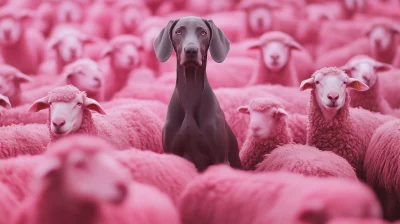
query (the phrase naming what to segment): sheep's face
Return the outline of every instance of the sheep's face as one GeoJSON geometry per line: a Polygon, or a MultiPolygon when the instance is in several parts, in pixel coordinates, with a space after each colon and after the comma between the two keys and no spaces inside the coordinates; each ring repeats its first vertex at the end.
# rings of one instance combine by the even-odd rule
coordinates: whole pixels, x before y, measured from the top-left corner
{"type": "Polygon", "coordinates": [[[317,22],[333,20],[334,18],[333,14],[321,6],[317,5],[311,5],[307,7],[305,13],[305,18],[309,21],[313,22],[317,22]]]}
{"type": "Polygon", "coordinates": [[[16,18],[10,17],[2,17],[4,18],[0,18],[0,43],[1,45],[10,46],[15,44],[20,40],[22,33],[23,26],[20,20],[16,18]]]}
{"type": "Polygon", "coordinates": [[[69,154],[65,162],[65,175],[64,186],[68,194],[74,197],[85,200],[97,202],[105,201],[110,203],[119,204],[123,202],[127,197],[129,192],[128,189],[128,181],[130,178],[128,174],[122,166],[112,157],[105,153],[100,153],[100,152],[91,154],[85,153],[75,150],[69,154]]]}
{"type": "Polygon", "coordinates": [[[304,90],[310,88],[314,89],[315,97],[318,104],[320,108],[324,115],[328,118],[332,118],[337,112],[340,109],[344,106],[346,98],[346,88],[351,88],[360,91],[364,91],[368,90],[368,86],[362,82],[353,78],[349,78],[343,71],[340,73],[335,72],[329,73],[324,73],[318,72],[308,79],[303,81],[300,86],[300,90],[304,90]]]}
{"type": "Polygon", "coordinates": [[[390,65],[378,62],[372,59],[365,59],[363,60],[355,60],[346,65],[341,68],[343,70],[351,77],[360,80],[370,87],[374,86],[377,80],[377,73],[380,72],[387,71],[391,69],[390,65]]]}
{"type": "Polygon", "coordinates": [[[83,5],[77,2],[73,1],[64,1],[60,2],[57,8],[57,12],[56,14],[58,23],[79,23],[83,21],[84,9],[83,5]]]}
{"type": "Polygon", "coordinates": [[[17,95],[20,90],[20,84],[32,81],[30,77],[24,74],[13,68],[9,68],[8,66],[6,67],[0,67],[0,94],[10,97],[17,95]]]}
{"type": "Polygon", "coordinates": [[[63,61],[66,63],[70,63],[78,59],[83,57],[84,47],[85,44],[90,42],[89,38],[83,35],[69,35],[61,37],[53,43],[52,44],[51,48],[55,49],[58,55],[61,59],[63,61]]]}
{"type": "Polygon", "coordinates": [[[262,53],[265,66],[271,71],[276,72],[278,72],[284,68],[287,64],[290,58],[290,47],[283,43],[278,41],[272,41],[262,47],[262,53]]]}
{"type": "Polygon", "coordinates": [[[248,131],[250,135],[257,139],[267,139],[273,137],[277,126],[283,117],[287,117],[287,113],[281,108],[273,107],[269,108],[264,111],[258,111],[248,106],[238,107],[238,111],[242,113],[249,114],[250,116],[249,130],[248,131]]]}
{"type": "Polygon", "coordinates": [[[103,84],[103,74],[96,62],[92,61],[88,59],[81,59],[70,65],[66,68],[65,75],[68,84],[70,84],[76,87],[82,91],[84,91],[92,93],[96,93],[100,91],[103,84]]]}
{"type": "Polygon", "coordinates": [[[353,12],[357,11],[363,8],[365,4],[365,0],[343,0],[344,5],[347,10],[353,12]]]}
{"type": "Polygon", "coordinates": [[[132,69],[137,66],[139,65],[139,51],[137,47],[133,44],[128,43],[118,46],[114,46],[113,50],[114,64],[115,67],[121,69],[132,69]]]}
{"type": "Polygon", "coordinates": [[[162,27],[154,27],[149,29],[148,29],[144,32],[142,40],[143,40],[143,47],[144,51],[149,52],[154,52],[153,44],[155,40],[158,36],[160,32],[162,29],[162,27]]]}
{"type": "Polygon", "coordinates": [[[262,34],[272,29],[273,18],[272,17],[272,13],[268,8],[264,7],[255,7],[257,8],[253,8],[248,11],[248,25],[251,31],[257,34],[262,34]]]}
{"type": "Polygon", "coordinates": [[[370,48],[371,49],[376,52],[384,52],[389,50],[393,47],[394,41],[394,34],[395,32],[393,30],[383,26],[375,26],[368,32],[370,48]]]}
{"type": "Polygon", "coordinates": [[[143,9],[141,9],[135,6],[130,6],[123,9],[122,10],[122,16],[121,14],[122,21],[121,21],[124,28],[128,30],[135,30],[138,26],[143,18],[142,16],[143,14],[143,9]]]}

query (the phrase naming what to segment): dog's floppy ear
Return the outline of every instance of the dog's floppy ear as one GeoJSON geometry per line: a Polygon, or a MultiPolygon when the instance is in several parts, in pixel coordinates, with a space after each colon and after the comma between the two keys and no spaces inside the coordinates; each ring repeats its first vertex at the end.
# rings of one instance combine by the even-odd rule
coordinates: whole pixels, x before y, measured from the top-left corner
{"type": "Polygon", "coordinates": [[[175,25],[178,20],[170,20],[166,27],[161,30],[158,36],[155,40],[153,44],[154,49],[158,60],[162,62],[164,62],[168,60],[172,54],[173,46],[171,38],[171,31],[175,25]]]}
{"type": "Polygon", "coordinates": [[[222,30],[221,30],[216,26],[212,20],[206,20],[205,22],[207,23],[212,33],[211,36],[210,44],[209,49],[212,57],[214,61],[220,63],[224,61],[230,49],[230,41],[227,39],[222,30]]]}

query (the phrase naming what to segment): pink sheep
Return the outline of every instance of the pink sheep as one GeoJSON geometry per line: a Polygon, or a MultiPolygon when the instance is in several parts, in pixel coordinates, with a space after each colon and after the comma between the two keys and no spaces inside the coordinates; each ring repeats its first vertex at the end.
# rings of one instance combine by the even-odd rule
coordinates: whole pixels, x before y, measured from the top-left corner
{"type": "Polygon", "coordinates": [[[245,170],[254,170],[257,164],[261,162],[265,154],[269,153],[279,146],[294,142],[293,141],[287,122],[288,115],[281,104],[275,100],[264,98],[257,98],[252,100],[251,100],[248,106],[242,106],[238,108],[239,113],[250,114],[249,130],[245,141],[240,151],[239,156],[245,170]]]}
{"type": "Polygon", "coordinates": [[[16,198],[7,188],[7,187],[2,184],[0,184],[0,196],[2,200],[0,206],[0,224],[8,224],[9,222],[15,214],[17,209],[21,206],[17,199],[16,198]]]}
{"type": "Polygon", "coordinates": [[[383,72],[381,74],[379,78],[380,78],[381,83],[384,87],[382,88],[385,98],[389,104],[392,108],[396,109],[400,108],[400,92],[398,91],[400,84],[400,69],[398,68],[394,68],[389,71],[383,72]]]}
{"type": "Polygon", "coordinates": [[[129,98],[141,99],[152,100],[157,100],[166,104],[168,104],[171,98],[174,89],[174,85],[151,84],[141,84],[131,85],[133,84],[125,86],[125,87],[120,91],[114,95],[114,99],[129,98]]]}
{"type": "Polygon", "coordinates": [[[111,38],[110,34],[110,30],[113,18],[115,15],[115,10],[114,6],[119,1],[115,0],[97,0],[89,7],[86,13],[87,14],[83,25],[83,29],[89,34],[95,36],[108,39],[111,38]]]}
{"type": "Polygon", "coordinates": [[[43,60],[44,44],[44,39],[40,32],[32,28],[28,28],[26,23],[32,16],[29,12],[12,10],[11,9],[4,8],[0,10],[0,44],[1,52],[4,62],[19,69],[22,72],[28,74],[36,74],[40,65],[43,60]]]}
{"type": "Polygon", "coordinates": [[[394,59],[393,58],[393,63],[392,63],[395,67],[400,69],[400,44],[397,48],[396,53],[396,55],[394,59]]]}
{"type": "Polygon", "coordinates": [[[331,151],[343,157],[354,167],[359,178],[364,179],[364,173],[363,167],[365,152],[371,137],[375,129],[387,121],[395,119],[394,117],[381,115],[370,112],[363,109],[349,109],[349,103],[350,99],[346,90],[347,88],[359,91],[364,91],[368,90],[368,86],[362,82],[353,78],[349,78],[345,72],[335,67],[331,67],[318,70],[308,79],[301,82],[300,91],[311,89],[308,117],[309,121],[307,133],[307,144],[318,148],[323,151],[331,151]]]}
{"type": "Polygon", "coordinates": [[[114,17],[112,21],[111,27],[109,32],[111,37],[116,37],[120,35],[127,35],[129,34],[134,35],[138,35],[137,30],[141,21],[145,19],[151,15],[150,11],[145,4],[144,1],[140,0],[141,1],[119,1],[115,6],[115,12],[114,17]]]}
{"type": "Polygon", "coordinates": [[[297,72],[291,59],[291,50],[301,50],[302,48],[295,40],[286,34],[278,31],[272,31],[274,32],[269,32],[260,37],[259,43],[249,48],[252,49],[260,49],[260,56],[258,64],[254,74],[249,83],[249,85],[266,84],[266,83],[273,84],[279,84],[287,86],[298,86],[299,80],[297,72]]]}
{"type": "Polygon", "coordinates": [[[329,151],[322,151],[312,146],[288,144],[288,145],[281,146],[275,149],[270,153],[265,155],[264,159],[257,166],[256,171],[261,172],[284,171],[302,174],[306,176],[327,177],[333,177],[357,180],[357,177],[353,167],[343,158],[329,151]]]}
{"type": "Polygon", "coordinates": [[[131,181],[127,170],[112,157],[112,146],[98,138],[83,136],[76,136],[72,139],[64,139],[51,146],[44,162],[36,169],[37,175],[34,183],[35,188],[31,196],[24,201],[14,220],[9,223],[22,224],[70,223],[81,224],[106,224],[128,223],[159,224],[163,223],[180,224],[179,215],[171,200],[158,190],[150,186],[131,181]]]}
{"type": "Polygon", "coordinates": [[[0,66],[0,94],[7,96],[10,101],[11,105],[15,106],[19,106],[23,103],[21,89],[21,84],[29,82],[33,79],[32,78],[22,73],[21,71],[14,67],[4,64],[0,66]]]}
{"type": "Polygon", "coordinates": [[[379,203],[371,190],[363,184],[356,181],[337,178],[327,178],[305,177],[301,175],[282,172],[260,173],[251,173],[232,169],[226,166],[221,165],[210,168],[190,184],[183,192],[178,205],[179,210],[182,216],[183,223],[198,224],[218,224],[222,223],[243,224],[270,223],[289,223],[293,224],[314,223],[324,223],[332,219],[341,218],[381,218],[381,212],[379,203]]]}
{"type": "MultiPolygon", "coordinates": [[[[28,111],[29,105],[25,105],[17,107],[8,109],[0,109],[0,127],[3,126],[8,126],[14,124],[45,124],[47,121],[47,113],[43,111],[44,112],[34,113],[29,113],[28,111]]],[[[8,103],[3,101],[3,103],[8,103]]],[[[1,103],[0,103],[1,106],[3,104],[1,103]]],[[[0,97],[1,99],[1,95],[0,93],[0,97]]]]}
{"type": "Polygon", "coordinates": [[[156,115],[147,109],[140,105],[123,108],[113,112],[106,116],[106,112],[98,102],[86,96],[86,93],[81,91],[75,87],[70,85],[66,85],[54,89],[46,96],[34,102],[29,109],[30,112],[36,112],[45,109],[49,109],[49,115],[47,125],[52,141],[54,141],[66,135],[77,133],[83,133],[101,137],[107,140],[117,148],[122,149],[133,147],[139,148],[145,150],[152,150],[159,153],[162,152],[161,136],[162,122],[156,115]],[[100,113],[98,114],[92,114],[91,110],[100,113]]]}
{"type": "Polygon", "coordinates": [[[399,119],[389,122],[379,127],[374,133],[369,144],[365,157],[364,167],[366,174],[366,180],[369,185],[374,188],[380,200],[384,210],[385,218],[392,220],[396,220],[400,218],[400,215],[398,211],[400,204],[399,171],[399,163],[398,165],[399,158],[398,147],[400,140],[399,124],[400,125],[399,119]]]}
{"type": "Polygon", "coordinates": [[[0,159],[4,159],[14,157],[21,155],[35,155],[40,154],[44,152],[47,146],[50,141],[50,138],[47,126],[44,124],[28,124],[26,125],[15,125],[0,127],[0,159]]]}
{"type": "Polygon", "coordinates": [[[391,66],[387,64],[379,62],[365,55],[360,55],[355,57],[354,57],[345,65],[341,67],[350,77],[360,80],[366,84],[370,88],[366,91],[362,92],[354,91],[350,91],[349,95],[351,99],[350,104],[353,107],[361,107],[368,110],[375,112],[379,112],[385,114],[390,114],[392,111],[392,109],[384,97],[382,90],[381,91],[382,85],[380,82],[379,73],[390,70],[391,66]]]}
{"type": "Polygon", "coordinates": [[[118,151],[114,153],[117,160],[124,166],[130,170],[133,180],[142,183],[151,185],[159,189],[159,190],[167,195],[176,203],[181,193],[188,184],[197,177],[198,173],[194,165],[187,160],[177,156],[169,154],[159,154],[148,151],[144,151],[136,149],[118,151]]]}
{"type": "Polygon", "coordinates": [[[342,218],[338,219],[335,219],[328,222],[327,224],[390,224],[390,222],[385,221],[381,219],[366,219],[348,218],[342,218]]]}
{"type": "Polygon", "coordinates": [[[368,28],[366,33],[369,39],[369,48],[370,50],[369,55],[378,61],[386,63],[391,64],[395,56],[397,48],[395,47],[399,45],[399,41],[396,40],[396,35],[400,34],[400,27],[395,22],[385,18],[378,18],[374,19],[368,28]]]}
{"type": "Polygon", "coordinates": [[[80,25],[85,19],[87,5],[90,3],[84,0],[70,0],[66,1],[62,0],[63,1],[56,1],[56,8],[54,13],[56,21],[59,24],[73,24],[80,25]]]}
{"type": "Polygon", "coordinates": [[[112,39],[109,44],[109,46],[104,49],[103,53],[103,57],[109,57],[109,62],[104,70],[106,75],[105,80],[106,85],[105,88],[105,100],[111,99],[115,92],[119,91],[127,84],[129,77],[130,72],[136,67],[139,66],[140,58],[139,51],[142,45],[141,41],[138,37],[130,35],[122,35],[112,39]]]}

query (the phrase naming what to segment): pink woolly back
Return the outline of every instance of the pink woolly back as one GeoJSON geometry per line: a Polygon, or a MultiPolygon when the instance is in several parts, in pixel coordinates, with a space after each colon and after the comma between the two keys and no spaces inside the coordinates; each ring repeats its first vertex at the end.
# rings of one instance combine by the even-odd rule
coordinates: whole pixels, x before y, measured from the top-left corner
{"type": "Polygon", "coordinates": [[[255,98],[257,99],[253,99],[249,104],[249,107],[253,110],[259,112],[264,112],[272,108],[283,108],[282,104],[279,102],[269,98],[255,98]]]}
{"type": "Polygon", "coordinates": [[[152,17],[147,19],[140,24],[138,28],[138,33],[144,33],[146,30],[147,29],[155,27],[156,28],[160,28],[160,30],[165,27],[165,26],[167,23],[165,20],[160,17],[152,17]]]}
{"type": "Polygon", "coordinates": [[[116,37],[110,41],[111,46],[115,47],[116,46],[127,44],[133,44],[138,47],[141,46],[141,42],[140,38],[137,37],[132,35],[121,35],[116,37]]]}
{"type": "Polygon", "coordinates": [[[260,38],[260,40],[262,44],[266,44],[273,41],[278,41],[284,43],[294,41],[292,37],[289,35],[279,31],[273,31],[263,34],[260,38]]]}
{"type": "Polygon", "coordinates": [[[0,67],[0,73],[16,73],[21,72],[18,69],[12,66],[5,64],[1,64],[0,67]]]}
{"type": "Polygon", "coordinates": [[[48,97],[49,95],[49,101],[58,102],[69,102],[73,100],[77,95],[82,94],[86,97],[86,93],[83,91],[81,91],[77,88],[72,85],[66,85],[64,86],[58,87],[49,92],[48,97]]]}
{"type": "Polygon", "coordinates": [[[344,71],[336,67],[325,67],[323,68],[318,70],[313,73],[312,77],[315,78],[316,75],[320,73],[324,75],[332,75],[347,74],[344,71]]]}

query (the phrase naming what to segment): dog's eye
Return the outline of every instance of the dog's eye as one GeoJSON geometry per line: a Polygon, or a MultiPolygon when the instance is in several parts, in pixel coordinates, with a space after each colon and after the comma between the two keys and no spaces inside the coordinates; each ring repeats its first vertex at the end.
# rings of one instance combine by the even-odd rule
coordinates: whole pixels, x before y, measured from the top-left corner
{"type": "Polygon", "coordinates": [[[201,34],[203,36],[205,36],[207,34],[206,31],[201,31],[200,35],[201,34]]]}
{"type": "Polygon", "coordinates": [[[82,106],[82,104],[83,103],[79,102],[78,101],[77,106],[82,106]]]}
{"type": "Polygon", "coordinates": [[[178,35],[181,35],[182,33],[182,31],[181,30],[177,30],[174,32],[178,35]]]}

